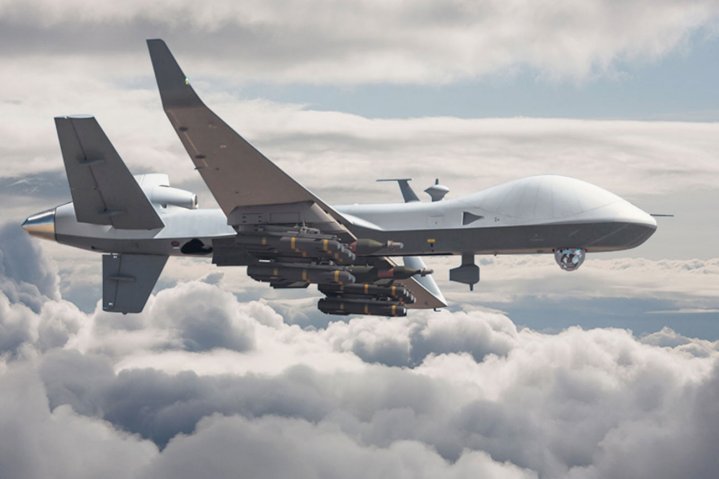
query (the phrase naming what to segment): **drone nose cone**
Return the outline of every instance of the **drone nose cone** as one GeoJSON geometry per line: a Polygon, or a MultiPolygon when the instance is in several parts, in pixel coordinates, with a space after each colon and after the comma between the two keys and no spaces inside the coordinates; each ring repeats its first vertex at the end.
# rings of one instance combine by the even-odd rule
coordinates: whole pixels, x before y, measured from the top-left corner
{"type": "Polygon", "coordinates": [[[645,227],[654,231],[657,229],[657,223],[656,218],[647,213],[645,213],[644,222],[645,227]]]}
{"type": "Polygon", "coordinates": [[[22,228],[29,234],[36,237],[55,241],[55,208],[35,214],[29,217],[22,223],[22,228]]]}
{"type": "Polygon", "coordinates": [[[638,211],[635,219],[636,223],[640,225],[649,231],[654,232],[657,228],[657,223],[656,218],[642,210],[638,208],[636,209],[640,211],[638,211]]]}
{"type": "Polygon", "coordinates": [[[617,219],[621,220],[633,225],[653,231],[657,229],[657,223],[655,218],[641,209],[632,204],[624,200],[615,205],[617,215],[617,219]]]}
{"type": "Polygon", "coordinates": [[[627,226],[627,233],[634,237],[630,241],[632,247],[642,244],[654,234],[657,228],[657,224],[656,219],[649,214],[638,208],[630,204],[631,208],[627,206],[626,210],[628,210],[625,219],[627,226]]]}

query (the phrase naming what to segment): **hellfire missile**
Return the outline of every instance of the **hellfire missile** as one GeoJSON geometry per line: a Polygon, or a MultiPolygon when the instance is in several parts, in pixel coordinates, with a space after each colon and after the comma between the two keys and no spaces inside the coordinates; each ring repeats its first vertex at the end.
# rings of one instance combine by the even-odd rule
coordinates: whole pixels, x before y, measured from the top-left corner
{"type": "Polygon", "coordinates": [[[247,271],[248,275],[256,280],[266,282],[286,281],[293,282],[299,281],[307,283],[337,283],[342,284],[353,283],[355,279],[354,275],[344,270],[330,267],[323,267],[304,265],[276,264],[263,264],[261,263],[248,266],[247,271]]]}
{"type": "Polygon", "coordinates": [[[349,245],[349,249],[357,255],[370,255],[382,249],[397,250],[401,250],[404,246],[404,244],[400,242],[392,241],[381,242],[373,239],[359,239],[349,245]]]}
{"type": "Polygon", "coordinates": [[[356,255],[349,248],[339,241],[325,238],[314,238],[289,235],[283,236],[261,235],[238,235],[234,242],[240,244],[274,249],[279,252],[306,257],[318,257],[331,259],[340,264],[351,264],[356,259],[356,255]]]}
{"type": "Polygon", "coordinates": [[[397,266],[387,269],[380,269],[370,266],[351,266],[347,269],[356,277],[357,282],[368,283],[373,283],[379,280],[387,279],[388,280],[400,280],[407,279],[415,275],[426,276],[424,275],[432,274],[433,270],[423,269],[414,269],[401,266],[397,266]]]}
{"type": "Polygon", "coordinates": [[[338,295],[351,295],[362,296],[391,298],[403,304],[413,304],[417,299],[403,286],[399,285],[383,286],[366,283],[362,284],[355,283],[353,284],[320,284],[318,287],[319,291],[329,296],[338,295]]]}
{"type": "Polygon", "coordinates": [[[337,314],[342,315],[355,314],[398,317],[407,315],[407,309],[402,305],[394,302],[376,301],[368,301],[351,299],[329,298],[324,298],[319,300],[318,305],[318,309],[327,314],[337,314]]]}

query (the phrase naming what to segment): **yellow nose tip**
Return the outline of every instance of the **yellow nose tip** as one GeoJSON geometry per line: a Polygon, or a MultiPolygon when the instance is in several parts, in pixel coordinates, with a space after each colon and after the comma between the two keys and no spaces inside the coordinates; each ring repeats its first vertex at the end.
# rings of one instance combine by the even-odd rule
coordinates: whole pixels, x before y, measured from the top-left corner
{"type": "Polygon", "coordinates": [[[23,222],[22,227],[27,233],[33,236],[54,241],[56,239],[55,234],[55,210],[51,209],[36,214],[29,217],[23,222]]]}

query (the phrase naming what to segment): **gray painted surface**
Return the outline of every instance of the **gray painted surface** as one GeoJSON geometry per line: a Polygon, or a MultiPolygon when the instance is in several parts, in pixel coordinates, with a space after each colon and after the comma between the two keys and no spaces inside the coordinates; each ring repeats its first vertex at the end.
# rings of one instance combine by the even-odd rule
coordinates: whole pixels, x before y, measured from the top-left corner
{"type": "MultiPolygon", "coordinates": [[[[268,263],[287,261],[304,268],[312,268],[312,263],[332,260],[325,252],[315,256],[295,251],[266,250],[259,253],[234,237],[276,231],[288,236],[309,235],[318,240],[337,239],[345,249],[356,239],[372,239],[388,244],[356,260],[387,273],[397,265],[386,256],[406,256],[405,264],[413,269],[424,270],[420,256],[453,254],[471,258],[473,254],[551,253],[558,248],[580,248],[589,252],[612,251],[632,248],[646,241],[657,228],[653,217],[619,197],[590,183],[559,176],[539,176],[519,179],[458,199],[420,203],[405,180],[402,193],[407,203],[330,207],[273,164],[202,103],[162,40],[148,40],[148,44],[164,108],[183,145],[222,209],[196,209],[196,195],[170,187],[167,175],[146,175],[135,181],[94,118],[57,119],[64,159],[75,202],[58,206],[54,212],[24,223],[29,233],[47,237],[51,228],[58,243],[110,254],[103,257],[104,305],[107,310],[130,312],[141,310],[169,255],[211,255],[215,241],[222,252],[214,257],[217,264],[233,264],[234,257],[249,265],[261,259],[268,263]],[[388,242],[402,242],[403,249],[390,248],[388,242]],[[305,225],[319,229],[315,233],[303,229],[305,225]]],[[[420,300],[414,307],[441,307],[447,305],[431,275],[401,280],[420,300]]],[[[341,269],[343,262],[336,259],[333,269],[341,269]]],[[[379,283],[393,276],[377,276],[379,283]]]]}
{"type": "Polygon", "coordinates": [[[94,117],[57,117],[55,121],[65,167],[78,220],[87,223],[110,225],[119,229],[135,229],[150,230],[163,227],[162,222],[140,187],[97,122],[94,117]]]}
{"type": "Polygon", "coordinates": [[[112,312],[131,313],[138,313],[142,311],[157,280],[166,262],[168,257],[159,255],[107,254],[103,256],[103,310],[112,312]]]}
{"type": "MultiPolygon", "coordinates": [[[[232,219],[234,210],[249,207],[281,205],[284,213],[300,213],[308,203],[316,205],[331,216],[337,216],[332,209],[274,164],[237,133],[202,102],[197,95],[163,40],[154,39],[147,42],[164,109],[172,125],[198,171],[227,217],[232,219]]],[[[322,229],[342,230],[340,225],[326,226],[322,229]]]]}

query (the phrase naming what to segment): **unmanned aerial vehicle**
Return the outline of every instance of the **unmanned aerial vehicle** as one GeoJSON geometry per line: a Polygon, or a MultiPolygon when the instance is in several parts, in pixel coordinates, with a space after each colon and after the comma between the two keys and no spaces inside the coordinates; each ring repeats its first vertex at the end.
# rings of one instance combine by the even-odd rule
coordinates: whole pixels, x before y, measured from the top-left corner
{"type": "Polygon", "coordinates": [[[317,306],[323,313],[403,316],[412,308],[440,308],[448,305],[421,256],[456,255],[462,258],[460,264],[450,271],[450,280],[473,286],[479,281],[479,269],[474,260],[477,254],[552,254],[562,270],[573,271],[581,265],[587,253],[625,250],[642,244],[656,231],[656,219],[618,196],[586,182],[562,176],[538,176],[519,179],[459,198],[445,199],[446,188],[437,183],[426,190],[433,201],[420,201],[406,179],[398,179],[404,203],[332,206],[301,185],[251,145],[201,101],[163,40],[155,39],[147,42],[164,110],[195,167],[219,205],[220,209],[200,209],[194,193],[172,187],[167,174],[132,175],[94,117],[56,117],[55,122],[73,201],[29,217],[22,225],[29,234],[102,254],[103,310],[131,314],[142,310],[169,256],[203,256],[218,266],[244,266],[250,277],[277,289],[316,286],[323,295],[317,306]]]}

